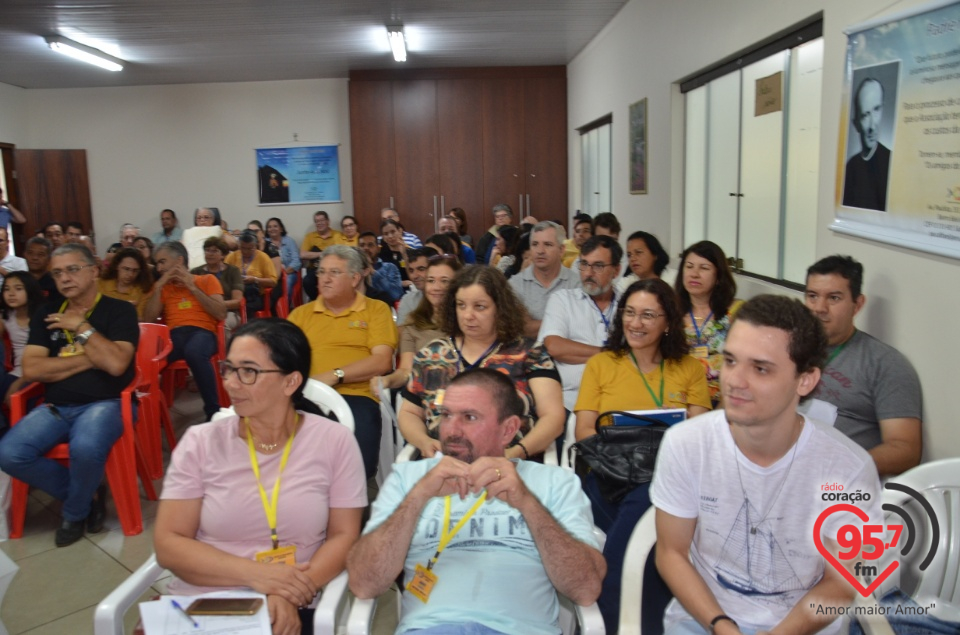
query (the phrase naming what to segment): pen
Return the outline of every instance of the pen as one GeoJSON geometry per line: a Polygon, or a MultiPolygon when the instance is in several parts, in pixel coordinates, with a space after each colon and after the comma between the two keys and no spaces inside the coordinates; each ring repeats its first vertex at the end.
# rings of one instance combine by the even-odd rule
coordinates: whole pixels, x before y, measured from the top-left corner
{"type": "Polygon", "coordinates": [[[199,628],[199,623],[195,621],[177,601],[171,599],[171,602],[174,608],[186,618],[190,621],[195,628],[199,628]]]}

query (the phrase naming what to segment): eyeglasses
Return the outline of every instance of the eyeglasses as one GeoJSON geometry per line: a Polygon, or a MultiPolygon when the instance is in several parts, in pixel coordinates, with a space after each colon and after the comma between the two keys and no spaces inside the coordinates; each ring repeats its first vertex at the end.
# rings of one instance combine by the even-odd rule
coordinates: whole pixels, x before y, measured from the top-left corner
{"type": "Polygon", "coordinates": [[[597,263],[589,263],[584,260],[579,260],[579,266],[581,271],[588,269],[595,274],[602,274],[606,267],[614,266],[612,264],[595,262],[597,263]]]}
{"type": "Polygon", "coordinates": [[[352,228],[357,226],[357,224],[348,222],[347,223],[343,223],[342,222],[341,227],[345,229],[348,228],[352,228]]]}
{"type": "Polygon", "coordinates": [[[248,367],[235,367],[228,362],[224,361],[219,361],[219,370],[223,381],[227,381],[235,372],[238,379],[243,385],[252,385],[256,383],[260,374],[265,373],[281,373],[286,374],[285,371],[278,369],[263,369],[248,367]]]}
{"type": "Polygon", "coordinates": [[[631,321],[637,318],[642,322],[646,323],[650,323],[654,321],[658,318],[667,315],[664,313],[658,313],[651,311],[645,311],[638,313],[631,309],[625,309],[623,312],[623,322],[631,321]]]}
{"type": "Polygon", "coordinates": [[[497,220],[501,220],[510,219],[511,215],[504,213],[500,213],[502,214],[495,214],[494,217],[497,220]]]}
{"type": "Polygon", "coordinates": [[[322,277],[326,275],[329,275],[334,277],[338,277],[342,275],[346,275],[350,273],[349,271],[343,271],[335,269],[330,269],[319,268],[317,271],[317,276],[322,277]]]}
{"type": "Polygon", "coordinates": [[[66,274],[72,277],[79,273],[82,270],[89,267],[93,267],[94,265],[89,264],[81,266],[75,265],[69,266],[63,269],[55,269],[51,271],[51,277],[55,280],[59,279],[66,274]]]}

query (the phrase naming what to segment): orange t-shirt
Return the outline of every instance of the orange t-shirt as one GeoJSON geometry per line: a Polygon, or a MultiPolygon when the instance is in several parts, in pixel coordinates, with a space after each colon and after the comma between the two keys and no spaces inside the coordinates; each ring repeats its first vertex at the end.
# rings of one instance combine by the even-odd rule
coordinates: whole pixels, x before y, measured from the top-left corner
{"type": "MultiPolygon", "coordinates": [[[[217,320],[205,311],[202,306],[186,287],[166,283],[161,291],[164,321],[171,330],[183,326],[196,326],[213,332],[217,331],[217,320]]],[[[194,275],[194,281],[199,290],[210,296],[215,295],[223,296],[223,289],[218,279],[212,275],[194,275]]]]}

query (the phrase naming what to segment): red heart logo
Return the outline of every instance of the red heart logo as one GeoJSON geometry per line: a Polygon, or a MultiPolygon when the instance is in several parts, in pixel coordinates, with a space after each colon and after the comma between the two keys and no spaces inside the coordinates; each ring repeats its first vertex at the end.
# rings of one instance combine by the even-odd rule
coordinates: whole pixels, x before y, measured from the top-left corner
{"type": "Polygon", "coordinates": [[[814,540],[817,549],[826,560],[864,597],[869,596],[899,565],[898,561],[891,562],[884,571],[879,574],[869,586],[865,588],[826,548],[823,544],[821,538],[821,528],[827,517],[836,512],[851,512],[865,522],[869,522],[869,516],[861,509],[849,504],[837,504],[827,508],[818,516],[814,528],[814,540]]]}

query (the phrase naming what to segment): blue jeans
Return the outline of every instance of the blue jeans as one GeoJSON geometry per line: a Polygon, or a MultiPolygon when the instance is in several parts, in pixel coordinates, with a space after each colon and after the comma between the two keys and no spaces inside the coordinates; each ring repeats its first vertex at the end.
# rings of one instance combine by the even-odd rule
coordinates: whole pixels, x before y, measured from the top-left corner
{"type": "Polygon", "coordinates": [[[62,516],[67,521],[82,521],[89,515],[92,498],[103,477],[106,460],[114,444],[124,432],[119,398],[82,405],[59,405],[43,404],[35,408],[10,430],[0,441],[0,469],[14,477],[46,492],[55,498],[63,501],[62,516]],[[44,457],[47,452],[60,443],[69,443],[69,467],[44,457]]]}
{"type": "Polygon", "coordinates": [[[350,408],[354,417],[355,425],[355,436],[359,445],[365,468],[366,475],[368,479],[376,475],[379,461],[379,455],[381,440],[382,418],[378,401],[364,396],[342,395],[350,408]]]}
{"type": "Polygon", "coordinates": [[[196,326],[181,326],[170,331],[173,348],[168,361],[185,360],[192,373],[204,404],[204,412],[208,420],[220,409],[215,372],[210,360],[218,351],[217,335],[213,332],[196,326]]]}

